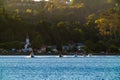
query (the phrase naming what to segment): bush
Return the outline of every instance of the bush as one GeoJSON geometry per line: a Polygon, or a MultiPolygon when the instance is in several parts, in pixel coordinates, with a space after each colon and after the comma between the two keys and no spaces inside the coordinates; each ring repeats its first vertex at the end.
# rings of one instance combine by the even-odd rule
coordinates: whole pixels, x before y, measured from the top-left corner
{"type": "Polygon", "coordinates": [[[93,51],[87,47],[85,46],[80,48],[85,51],[87,53],[92,53],[93,51]]]}
{"type": "Polygon", "coordinates": [[[109,52],[114,53],[118,53],[119,52],[119,48],[118,47],[114,45],[110,45],[109,50],[109,52]]]}
{"type": "Polygon", "coordinates": [[[20,43],[22,42],[17,41],[13,41],[11,42],[1,43],[0,46],[0,48],[9,49],[14,48],[19,49],[23,47],[24,45],[20,43]]]}

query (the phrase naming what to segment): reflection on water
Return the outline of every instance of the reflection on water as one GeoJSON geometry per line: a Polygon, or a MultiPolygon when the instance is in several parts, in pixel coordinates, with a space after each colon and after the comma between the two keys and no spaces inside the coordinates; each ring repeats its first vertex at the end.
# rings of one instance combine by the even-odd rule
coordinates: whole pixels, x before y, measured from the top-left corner
{"type": "Polygon", "coordinates": [[[43,57],[29,58],[22,56],[18,57],[0,57],[0,79],[3,80],[120,80],[120,57],[84,57],[72,57],[66,58],[68,57],[63,58],[53,57],[43,57]]]}

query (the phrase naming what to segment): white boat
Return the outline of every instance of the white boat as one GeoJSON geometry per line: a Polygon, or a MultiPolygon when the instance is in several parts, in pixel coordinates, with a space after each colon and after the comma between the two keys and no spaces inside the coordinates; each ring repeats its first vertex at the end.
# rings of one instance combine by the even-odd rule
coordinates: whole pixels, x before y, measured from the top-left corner
{"type": "Polygon", "coordinates": [[[34,53],[32,51],[30,54],[30,58],[34,58],[34,53]]]}

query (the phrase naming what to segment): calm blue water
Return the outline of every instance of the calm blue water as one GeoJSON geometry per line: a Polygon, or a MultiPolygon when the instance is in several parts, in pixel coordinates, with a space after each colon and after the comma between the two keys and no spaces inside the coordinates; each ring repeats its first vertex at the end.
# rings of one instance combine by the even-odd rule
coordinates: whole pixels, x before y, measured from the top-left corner
{"type": "Polygon", "coordinates": [[[0,80],[120,80],[120,57],[104,57],[106,56],[98,57],[65,57],[61,58],[55,57],[41,57],[29,58],[24,56],[14,57],[10,56],[12,57],[1,56],[0,59],[0,80]]]}

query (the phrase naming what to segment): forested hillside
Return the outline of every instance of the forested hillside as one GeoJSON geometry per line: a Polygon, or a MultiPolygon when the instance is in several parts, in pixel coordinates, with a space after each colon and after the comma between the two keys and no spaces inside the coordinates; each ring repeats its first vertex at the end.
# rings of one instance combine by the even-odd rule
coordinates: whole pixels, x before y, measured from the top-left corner
{"type": "Polygon", "coordinates": [[[81,42],[85,44],[87,49],[94,52],[107,51],[109,50],[117,52],[119,47],[120,47],[120,12],[120,4],[119,0],[69,0],[56,0],[42,1],[36,2],[32,0],[3,0],[1,1],[0,2],[0,48],[11,48],[15,47],[18,48],[22,48],[24,45],[26,34],[29,34],[32,45],[34,48],[38,48],[42,45],[55,45],[59,43],[65,45],[72,41],[72,42],[76,43],[81,42]]]}

